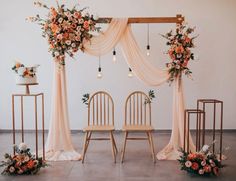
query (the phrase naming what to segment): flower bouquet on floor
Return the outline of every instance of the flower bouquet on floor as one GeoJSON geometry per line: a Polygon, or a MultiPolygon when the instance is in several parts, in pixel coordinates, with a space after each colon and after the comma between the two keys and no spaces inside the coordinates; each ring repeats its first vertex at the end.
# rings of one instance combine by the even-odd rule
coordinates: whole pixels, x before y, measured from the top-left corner
{"type": "Polygon", "coordinates": [[[16,154],[15,155],[11,155],[7,153],[5,155],[5,161],[2,161],[0,165],[0,167],[5,167],[5,168],[2,173],[4,175],[32,175],[38,173],[38,172],[40,169],[45,167],[48,166],[44,160],[40,157],[41,158],[36,158],[34,154],[33,156],[30,152],[30,150],[25,143],[22,143],[18,146],[14,146],[14,149],[16,154]]]}
{"type": "Polygon", "coordinates": [[[219,176],[220,170],[220,169],[224,167],[224,165],[222,165],[221,161],[218,160],[216,155],[211,152],[209,150],[211,146],[207,145],[204,145],[201,150],[201,151],[193,153],[186,152],[182,149],[180,150],[182,154],[178,160],[180,164],[181,168],[181,170],[184,170],[191,174],[193,174],[203,176],[208,176],[212,175],[219,176]]]}

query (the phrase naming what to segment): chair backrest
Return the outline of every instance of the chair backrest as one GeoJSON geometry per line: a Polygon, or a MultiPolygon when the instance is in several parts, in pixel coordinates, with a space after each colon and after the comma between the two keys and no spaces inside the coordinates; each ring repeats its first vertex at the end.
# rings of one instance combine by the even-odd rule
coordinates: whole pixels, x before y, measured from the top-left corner
{"type": "Polygon", "coordinates": [[[114,103],[112,97],[106,92],[102,91],[98,91],[91,96],[88,102],[88,125],[91,126],[101,126],[110,125],[114,126],[114,103]]]}
{"type": "Polygon", "coordinates": [[[144,92],[138,91],[136,91],[132,93],[127,97],[125,105],[125,125],[151,125],[151,105],[149,99],[149,98],[144,92]]]}

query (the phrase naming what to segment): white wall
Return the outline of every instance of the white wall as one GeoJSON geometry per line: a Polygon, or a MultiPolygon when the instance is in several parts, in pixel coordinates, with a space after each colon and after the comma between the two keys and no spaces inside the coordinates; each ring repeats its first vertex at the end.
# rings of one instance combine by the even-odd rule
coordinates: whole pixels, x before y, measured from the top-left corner
{"type": "MultiPolygon", "coordinates": [[[[236,1],[232,0],[115,0],[80,0],[81,6],[89,6],[92,13],[96,13],[100,16],[121,17],[125,17],[174,16],[179,13],[183,14],[190,25],[194,25],[197,27],[196,32],[200,34],[196,42],[197,47],[194,51],[199,57],[199,61],[191,63],[191,68],[193,72],[194,82],[185,78],[186,107],[190,108],[195,108],[197,98],[216,98],[224,101],[224,128],[229,129],[235,129],[236,108],[236,86],[235,82],[236,72],[235,70],[236,64],[235,54],[236,50],[235,41],[236,43],[236,1]]],[[[11,94],[14,92],[23,92],[24,88],[15,85],[13,72],[11,70],[13,60],[19,59],[24,63],[29,65],[34,64],[40,64],[38,75],[40,85],[31,89],[35,92],[42,91],[45,93],[45,118],[47,128],[49,124],[50,113],[53,63],[50,54],[47,49],[48,47],[46,40],[41,37],[40,27],[34,24],[25,21],[26,17],[37,13],[46,14],[46,11],[35,8],[32,0],[1,0],[0,25],[0,129],[11,129],[11,94]]],[[[120,129],[123,121],[123,107],[125,98],[131,91],[138,90],[142,90],[146,92],[150,89],[156,89],[157,98],[153,104],[153,115],[154,125],[156,129],[171,129],[172,101],[172,88],[165,84],[156,88],[146,86],[136,78],[127,78],[128,68],[120,51],[118,49],[118,60],[116,64],[112,64],[112,57],[111,53],[102,57],[102,65],[104,77],[101,81],[96,78],[98,62],[96,57],[89,56],[79,52],[75,60],[67,59],[66,63],[67,71],[69,108],[71,129],[82,129],[86,124],[87,114],[85,105],[82,104],[81,98],[84,93],[92,93],[98,90],[106,90],[113,96],[116,109],[116,127],[120,129]]],[[[159,36],[159,33],[164,33],[175,26],[168,24],[150,25],[151,37],[151,56],[149,59],[154,65],[164,67],[165,63],[169,61],[168,57],[162,53],[167,49],[165,44],[165,40],[159,36]]],[[[145,50],[146,42],[146,24],[141,25],[134,25],[133,30],[140,46],[145,50]]],[[[25,114],[26,129],[33,129],[33,125],[32,101],[27,100],[26,109],[28,110],[25,114]]],[[[79,1],[72,0],[66,3],[70,6],[79,1]]],[[[55,4],[54,1],[47,0],[47,4],[55,4]]]]}

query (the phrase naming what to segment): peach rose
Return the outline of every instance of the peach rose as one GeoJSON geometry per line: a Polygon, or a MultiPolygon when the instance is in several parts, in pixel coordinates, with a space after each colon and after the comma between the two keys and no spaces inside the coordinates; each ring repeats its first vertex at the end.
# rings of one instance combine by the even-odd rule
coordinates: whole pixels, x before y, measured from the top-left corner
{"type": "Polygon", "coordinates": [[[78,12],[74,12],[74,14],[73,14],[75,18],[79,18],[77,19],[81,18],[81,14],[78,12]]]}
{"type": "Polygon", "coordinates": [[[85,21],[83,25],[83,26],[87,31],[89,28],[89,22],[87,21],[85,21]]]}

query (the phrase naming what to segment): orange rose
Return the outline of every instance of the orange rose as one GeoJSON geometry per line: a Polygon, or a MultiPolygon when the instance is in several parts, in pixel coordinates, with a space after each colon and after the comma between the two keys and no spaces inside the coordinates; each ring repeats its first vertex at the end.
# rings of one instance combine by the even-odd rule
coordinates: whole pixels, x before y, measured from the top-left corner
{"type": "Polygon", "coordinates": [[[53,18],[55,18],[57,16],[57,12],[56,12],[55,8],[51,7],[50,10],[51,13],[53,18]]]}
{"type": "Polygon", "coordinates": [[[184,51],[184,50],[183,46],[178,46],[175,48],[175,52],[178,53],[183,53],[184,51]]]}
{"type": "Polygon", "coordinates": [[[190,153],[188,156],[188,160],[192,160],[196,158],[198,156],[194,153],[190,153]]]}
{"type": "Polygon", "coordinates": [[[199,166],[198,163],[194,162],[193,161],[191,168],[194,170],[198,170],[199,166]]]}
{"type": "Polygon", "coordinates": [[[51,29],[54,34],[58,32],[57,31],[59,30],[59,27],[55,24],[51,24],[51,29]]]}
{"type": "Polygon", "coordinates": [[[23,74],[25,76],[29,75],[29,73],[28,69],[26,69],[23,74]]]}
{"type": "Polygon", "coordinates": [[[32,169],[34,166],[34,162],[35,161],[31,160],[27,163],[27,167],[30,169],[32,169]]]}
{"type": "Polygon", "coordinates": [[[206,173],[210,173],[211,171],[211,166],[207,164],[207,165],[204,166],[204,170],[206,173]]]}
{"type": "Polygon", "coordinates": [[[53,43],[51,43],[50,46],[51,50],[52,49],[55,47],[53,43]]]}
{"type": "Polygon", "coordinates": [[[185,41],[186,43],[190,43],[191,41],[191,39],[187,36],[185,36],[185,41]]]}
{"type": "Polygon", "coordinates": [[[21,66],[21,63],[17,62],[16,61],[15,67],[18,68],[21,66]]]}

